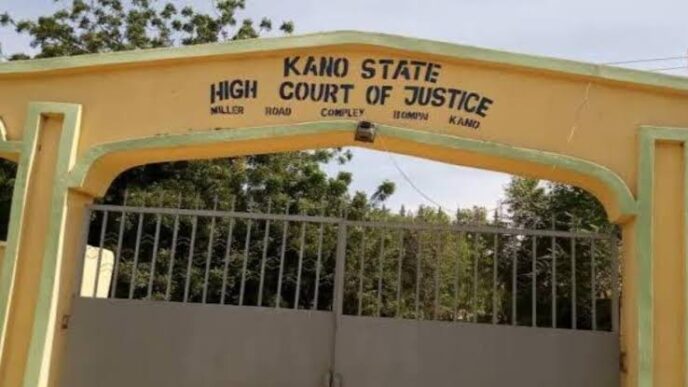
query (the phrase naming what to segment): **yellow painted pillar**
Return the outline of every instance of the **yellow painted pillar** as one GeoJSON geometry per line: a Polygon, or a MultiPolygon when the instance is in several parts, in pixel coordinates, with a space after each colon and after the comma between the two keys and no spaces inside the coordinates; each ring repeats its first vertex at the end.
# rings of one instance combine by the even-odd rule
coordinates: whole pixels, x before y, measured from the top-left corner
{"type": "Polygon", "coordinates": [[[0,326],[1,330],[0,387],[27,386],[48,386],[54,345],[63,345],[58,333],[61,314],[69,302],[69,272],[73,272],[73,265],[80,227],[75,224],[89,199],[78,193],[70,193],[67,188],[67,175],[74,162],[79,133],[81,108],[77,105],[48,103],[31,103],[28,110],[15,184],[7,246],[0,273],[0,326]]]}
{"type": "Polygon", "coordinates": [[[688,283],[687,279],[688,263],[686,259],[688,195],[688,129],[645,127],[640,131],[640,151],[638,205],[639,212],[636,229],[637,272],[635,276],[625,279],[636,283],[636,303],[632,303],[636,312],[637,352],[638,381],[632,386],[688,386],[687,364],[688,340],[686,336],[688,283]]]}
{"type": "Polygon", "coordinates": [[[0,381],[7,386],[20,385],[26,362],[33,323],[34,312],[38,295],[38,284],[34,279],[40,277],[41,266],[48,228],[50,201],[45,193],[51,191],[53,170],[57,157],[57,148],[49,145],[58,141],[61,130],[61,124],[57,118],[45,118],[41,124],[42,129],[38,135],[36,156],[32,163],[28,178],[25,205],[28,210],[24,215],[22,220],[22,231],[19,235],[14,283],[6,331],[5,351],[3,355],[3,366],[0,372],[0,381]]]}
{"type": "Polygon", "coordinates": [[[652,247],[653,261],[653,312],[652,316],[655,326],[653,337],[654,354],[653,359],[654,386],[682,386],[684,379],[685,347],[685,292],[684,263],[685,249],[683,241],[686,235],[683,216],[684,208],[684,173],[683,144],[676,142],[657,142],[655,152],[653,195],[652,247]]]}
{"type": "Polygon", "coordinates": [[[636,229],[638,225],[637,219],[633,218],[622,226],[622,240],[620,256],[622,287],[620,305],[620,357],[621,385],[625,387],[638,387],[638,339],[637,306],[638,266],[636,262],[636,229]]]}
{"type": "Polygon", "coordinates": [[[77,192],[70,192],[67,201],[66,221],[64,227],[64,239],[61,268],[57,274],[60,282],[56,290],[57,304],[55,316],[55,330],[49,339],[52,350],[46,354],[51,363],[43,365],[49,367],[48,381],[42,381],[42,385],[61,387],[59,383],[61,379],[61,366],[64,360],[63,355],[65,353],[66,337],[70,323],[71,303],[74,294],[81,288],[74,283],[77,277],[77,271],[81,264],[83,257],[80,250],[83,239],[83,231],[88,225],[84,223],[84,213],[87,205],[92,203],[93,198],[77,192]]]}

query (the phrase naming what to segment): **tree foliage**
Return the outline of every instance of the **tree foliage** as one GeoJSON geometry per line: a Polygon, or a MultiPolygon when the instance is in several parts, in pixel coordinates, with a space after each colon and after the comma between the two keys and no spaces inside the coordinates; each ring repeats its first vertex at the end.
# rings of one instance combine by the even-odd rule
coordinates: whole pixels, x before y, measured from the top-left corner
{"type": "Polygon", "coordinates": [[[545,183],[536,179],[513,177],[505,189],[505,197],[504,204],[509,214],[509,220],[512,225],[523,228],[552,229],[582,229],[603,232],[609,232],[613,230],[613,226],[608,222],[604,208],[596,198],[583,189],[569,185],[549,182],[545,183]]]}
{"type": "MultiPolygon", "coordinates": [[[[239,13],[246,8],[246,0],[214,0],[211,12],[202,12],[188,5],[181,5],[177,2],[164,2],[153,0],[73,0],[62,8],[50,14],[33,19],[15,19],[8,13],[0,14],[0,25],[13,27],[17,33],[30,35],[32,48],[37,50],[35,57],[39,58],[131,50],[219,42],[223,41],[256,38],[273,29],[273,22],[265,17],[258,22],[248,18],[240,18],[239,13]]],[[[280,23],[279,30],[285,33],[291,33],[295,27],[290,20],[280,23]]],[[[25,59],[29,56],[23,53],[12,54],[11,59],[25,59]]]]}

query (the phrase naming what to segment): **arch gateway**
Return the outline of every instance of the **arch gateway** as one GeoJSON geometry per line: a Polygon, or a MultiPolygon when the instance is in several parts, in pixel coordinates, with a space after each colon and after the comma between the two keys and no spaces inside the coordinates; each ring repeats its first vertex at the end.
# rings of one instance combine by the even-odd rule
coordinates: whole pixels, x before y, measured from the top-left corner
{"type": "Polygon", "coordinates": [[[610,220],[622,227],[622,291],[620,327],[621,381],[624,386],[688,386],[687,286],[686,229],[688,210],[688,79],[576,62],[523,55],[394,36],[355,32],[332,33],[165,49],[16,62],[0,64],[0,155],[18,163],[6,250],[0,272],[0,386],[57,386],[66,355],[66,340],[72,308],[84,214],[89,203],[103,194],[116,175],[133,166],[160,161],[208,158],[351,145],[396,152],[451,163],[553,180],[579,186],[594,194],[606,208],[610,220]],[[375,124],[378,138],[372,143],[355,142],[354,131],[361,120],[375,124]]]}

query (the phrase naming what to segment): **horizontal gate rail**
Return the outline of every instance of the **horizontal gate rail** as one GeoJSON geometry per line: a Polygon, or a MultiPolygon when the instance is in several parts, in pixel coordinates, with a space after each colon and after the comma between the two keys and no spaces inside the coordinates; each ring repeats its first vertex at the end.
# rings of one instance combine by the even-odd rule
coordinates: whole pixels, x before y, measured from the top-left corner
{"type": "Polygon", "coordinates": [[[82,246],[84,267],[79,273],[80,297],[250,306],[331,311],[357,316],[469,322],[618,332],[618,282],[617,241],[614,235],[576,230],[526,229],[481,224],[401,222],[397,220],[352,220],[324,215],[324,208],[318,215],[275,213],[269,204],[267,212],[236,211],[233,201],[231,210],[166,208],[107,205],[89,205],[84,240],[93,246],[82,246]]]}
{"type": "Polygon", "coordinates": [[[538,230],[518,228],[510,228],[467,224],[447,225],[430,224],[426,223],[367,221],[357,221],[345,220],[347,226],[369,227],[391,229],[423,230],[424,231],[443,231],[466,232],[488,234],[498,234],[519,235],[528,236],[532,235],[543,236],[550,236],[562,238],[610,239],[610,235],[583,231],[577,232],[553,230],[538,230]]]}
{"type": "Polygon", "coordinates": [[[255,212],[244,212],[196,209],[183,209],[123,206],[98,204],[88,207],[93,211],[103,211],[152,214],[163,214],[184,216],[217,217],[263,220],[292,221],[315,223],[336,224],[344,222],[348,226],[357,226],[399,229],[430,230],[449,230],[493,234],[497,233],[502,234],[551,236],[565,238],[577,238],[610,239],[610,234],[581,231],[541,230],[475,225],[469,223],[448,226],[424,223],[372,221],[357,221],[333,217],[319,216],[275,214],[255,212]]]}
{"type": "Polygon", "coordinates": [[[160,214],[186,216],[211,217],[218,217],[242,219],[265,220],[288,221],[293,221],[315,223],[337,224],[343,221],[342,219],[330,217],[280,214],[274,214],[255,212],[241,212],[214,210],[192,209],[157,208],[153,207],[134,207],[110,205],[90,205],[91,211],[100,211],[123,212],[141,214],[160,214]]]}

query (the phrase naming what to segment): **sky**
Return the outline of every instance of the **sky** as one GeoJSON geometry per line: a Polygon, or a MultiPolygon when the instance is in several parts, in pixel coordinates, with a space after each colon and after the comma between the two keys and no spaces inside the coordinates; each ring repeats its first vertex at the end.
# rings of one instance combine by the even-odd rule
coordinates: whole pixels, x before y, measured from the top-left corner
{"type": "MultiPolygon", "coordinates": [[[[389,33],[516,52],[564,58],[597,63],[606,63],[640,59],[688,56],[688,6],[687,0],[431,0],[247,0],[247,9],[241,15],[258,20],[265,16],[277,23],[282,20],[294,20],[297,34],[339,30],[355,30],[389,33]]],[[[372,192],[382,180],[389,179],[397,183],[397,191],[387,204],[391,207],[439,204],[447,210],[476,205],[495,208],[510,176],[493,172],[455,166],[399,155],[356,149],[353,161],[343,168],[354,173],[353,188],[372,192]]],[[[0,13],[6,10],[17,17],[35,17],[71,0],[0,0],[0,13]]],[[[688,76],[688,57],[682,59],[625,65],[637,69],[653,70],[677,67],[684,68],[658,71],[669,74],[688,76]]],[[[28,50],[28,39],[18,37],[10,31],[0,29],[0,41],[6,54],[28,50]]],[[[190,4],[209,10],[213,0],[176,1],[190,4]]],[[[333,175],[340,167],[330,164],[326,170],[333,175]]]]}

